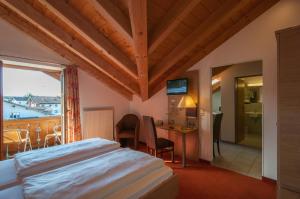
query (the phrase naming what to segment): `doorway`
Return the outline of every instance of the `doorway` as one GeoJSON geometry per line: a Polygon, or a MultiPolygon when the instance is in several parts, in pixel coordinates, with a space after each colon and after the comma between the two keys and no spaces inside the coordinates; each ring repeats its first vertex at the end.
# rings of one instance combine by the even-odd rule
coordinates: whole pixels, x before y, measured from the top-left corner
{"type": "Polygon", "coordinates": [[[236,101],[235,105],[236,111],[235,117],[236,125],[236,133],[235,131],[236,139],[236,143],[247,146],[260,149],[262,148],[262,94],[263,80],[262,76],[249,76],[245,77],[240,77],[236,78],[236,101]]]}
{"type": "Polygon", "coordinates": [[[5,159],[13,158],[15,154],[22,152],[59,145],[64,143],[63,112],[64,103],[63,96],[63,68],[44,65],[8,60],[3,60],[1,88],[3,89],[3,109],[1,113],[3,117],[2,121],[3,127],[2,132],[2,157],[5,159]]]}
{"type": "Polygon", "coordinates": [[[257,178],[261,178],[262,174],[262,115],[262,107],[263,99],[262,90],[263,84],[262,65],[261,61],[250,62],[218,67],[212,69],[211,89],[212,119],[213,142],[214,156],[212,164],[218,167],[224,168],[245,175],[257,178]]]}

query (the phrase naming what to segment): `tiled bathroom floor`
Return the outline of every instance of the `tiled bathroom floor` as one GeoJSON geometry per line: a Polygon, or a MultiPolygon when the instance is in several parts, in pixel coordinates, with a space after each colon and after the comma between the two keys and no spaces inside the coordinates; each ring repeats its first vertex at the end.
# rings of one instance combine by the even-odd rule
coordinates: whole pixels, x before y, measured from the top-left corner
{"type": "Polygon", "coordinates": [[[218,167],[224,168],[230,170],[249,176],[260,179],[262,175],[262,153],[260,149],[251,148],[246,146],[238,145],[227,143],[221,142],[220,145],[220,149],[221,155],[219,156],[217,152],[217,148],[215,143],[215,148],[216,156],[214,159],[212,164],[218,167]]]}
{"type": "Polygon", "coordinates": [[[254,134],[246,134],[244,140],[240,142],[240,144],[252,147],[259,149],[261,149],[262,143],[262,138],[261,140],[262,135],[258,133],[254,134]]]}

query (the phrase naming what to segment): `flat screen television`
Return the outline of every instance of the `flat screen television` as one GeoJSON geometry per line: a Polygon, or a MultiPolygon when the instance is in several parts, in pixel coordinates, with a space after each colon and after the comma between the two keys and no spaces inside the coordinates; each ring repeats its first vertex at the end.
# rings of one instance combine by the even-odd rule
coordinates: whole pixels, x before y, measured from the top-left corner
{"type": "Polygon", "coordinates": [[[168,80],[167,83],[167,95],[176,95],[187,94],[188,92],[188,79],[186,78],[181,78],[183,79],[168,80]]]}

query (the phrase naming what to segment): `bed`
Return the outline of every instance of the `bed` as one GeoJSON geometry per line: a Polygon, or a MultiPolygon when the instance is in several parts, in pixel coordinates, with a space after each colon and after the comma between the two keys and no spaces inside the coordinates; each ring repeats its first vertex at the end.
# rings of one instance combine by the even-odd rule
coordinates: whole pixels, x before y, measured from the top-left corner
{"type": "Polygon", "coordinates": [[[120,149],[122,148],[106,153],[52,170],[35,175],[26,177],[22,180],[22,184],[5,189],[0,191],[0,198],[5,198],[9,196],[17,199],[28,198],[75,198],[105,198],[109,199],[128,198],[175,198],[178,190],[178,180],[171,169],[165,165],[162,160],[141,152],[134,151],[129,149],[120,149]]]}
{"type": "MultiPolygon", "coordinates": [[[[175,174],[173,176],[161,183],[156,185],[154,188],[148,190],[145,194],[140,197],[140,199],[156,199],[160,198],[167,199],[174,199],[177,197],[178,193],[178,178],[175,174]]],[[[17,185],[19,186],[14,186],[0,191],[0,198],[9,198],[20,199],[24,199],[23,190],[22,185],[17,185]]],[[[122,197],[122,199],[126,198],[122,197]]]]}
{"type": "Polygon", "coordinates": [[[14,186],[20,183],[20,182],[17,177],[15,166],[15,163],[13,159],[8,160],[0,161],[0,174],[1,172],[0,181],[0,190],[13,186],[14,186]]]}
{"type": "Polygon", "coordinates": [[[98,138],[94,138],[68,144],[56,146],[38,150],[30,151],[25,152],[17,154],[14,159],[0,161],[0,171],[1,175],[0,182],[0,190],[8,188],[19,184],[23,178],[29,176],[48,171],[59,167],[77,162],[89,158],[106,153],[119,148],[121,146],[116,142],[98,138]]]}

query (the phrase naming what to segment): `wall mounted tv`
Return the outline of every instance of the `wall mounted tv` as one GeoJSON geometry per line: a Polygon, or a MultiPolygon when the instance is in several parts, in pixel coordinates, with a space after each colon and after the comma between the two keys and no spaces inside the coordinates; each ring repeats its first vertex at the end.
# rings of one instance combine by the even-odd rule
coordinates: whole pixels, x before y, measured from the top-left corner
{"type": "Polygon", "coordinates": [[[181,78],[183,79],[168,80],[167,83],[167,95],[176,95],[187,94],[188,92],[188,79],[186,78],[181,78]]]}

